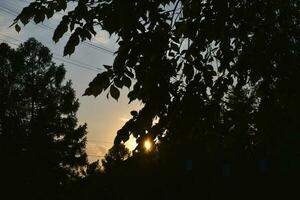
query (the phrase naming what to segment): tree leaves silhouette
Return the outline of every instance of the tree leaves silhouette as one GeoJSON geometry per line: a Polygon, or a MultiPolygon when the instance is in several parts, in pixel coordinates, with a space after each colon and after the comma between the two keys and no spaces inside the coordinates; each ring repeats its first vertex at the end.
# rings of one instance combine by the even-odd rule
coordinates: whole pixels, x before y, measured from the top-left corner
{"type": "Polygon", "coordinates": [[[102,164],[106,173],[112,173],[115,171],[120,171],[122,166],[122,163],[127,159],[130,157],[130,152],[128,148],[123,144],[121,143],[122,144],[115,145],[111,148],[105,156],[106,157],[102,160],[102,164]]]}
{"type": "MultiPolygon", "coordinates": [[[[279,162],[281,145],[288,142],[292,135],[300,131],[297,125],[299,110],[300,91],[294,86],[299,85],[300,68],[298,63],[300,46],[299,37],[299,0],[277,1],[264,1],[256,0],[234,1],[230,0],[222,1],[172,0],[150,1],[125,0],[101,1],[78,0],[76,7],[64,15],[53,36],[54,41],[58,41],[69,29],[73,33],[65,47],[64,54],[71,55],[79,43],[96,35],[95,26],[118,36],[119,48],[112,66],[104,66],[106,71],[99,74],[90,84],[84,94],[97,96],[108,89],[113,98],[118,99],[121,88],[133,84],[128,94],[129,101],[140,100],[144,106],[118,133],[114,144],[126,141],[131,134],[142,139],[145,135],[172,143],[182,143],[183,149],[195,149],[201,145],[201,152],[204,148],[199,142],[192,145],[194,141],[202,141],[207,147],[208,155],[217,158],[222,152],[219,144],[223,136],[222,127],[223,113],[222,103],[229,94],[232,87],[244,87],[255,88],[259,104],[253,120],[265,152],[279,162]],[[157,124],[152,123],[155,118],[159,119],[157,124]]],[[[26,24],[32,19],[37,23],[66,8],[68,0],[63,1],[35,1],[25,8],[15,20],[16,30],[19,22],[26,24]]],[[[238,117],[231,121],[240,121],[238,117]]],[[[228,119],[225,123],[232,123],[228,119]]],[[[241,122],[238,127],[242,128],[241,122]]]]}

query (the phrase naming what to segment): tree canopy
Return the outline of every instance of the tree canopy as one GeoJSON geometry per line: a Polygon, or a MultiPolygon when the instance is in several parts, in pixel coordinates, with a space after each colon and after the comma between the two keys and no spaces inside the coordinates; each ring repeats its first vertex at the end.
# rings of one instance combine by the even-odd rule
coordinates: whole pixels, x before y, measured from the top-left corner
{"type": "MultiPolygon", "coordinates": [[[[20,32],[20,22],[26,25],[31,19],[38,23],[52,17],[54,13],[66,10],[72,2],[76,5],[64,14],[52,37],[56,43],[68,31],[72,31],[64,50],[64,55],[71,55],[79,43],[96,35],[95,27],[98,27],[118,37],[119,46],[113,63],[109,66],[105,65],[105,71],[97,75],[86,90],[84,94],[97,96],[106,91],[112,98],[119,99],[120,91],[124,86],[129,88],[128,98],[132,101],[139,100],[144,104],[143,108],[137,112],[132,112],[132,118],[117,133],[115,144],[127,141],[131,134],[136,137],[140,148],[145,136],[166,145],[165,149],[171,144],[178,145],[187,151],[204,152],[214,158],[225,159],[224,149],[233,148],[234,141],[241,134],[260,136],[256,141],[248,140],[242,144],[241,149],[250,149],[254,146],[259,147],[264,154],[280,160],[279,153],[283,143],[288,143],[300,130],[298,124],[300,92],[298,88],[300,71],[299,61],[300,47],[299,37],[300,33],[299,17],[300,13],[298,0],[267,1],[255,0],[200,0],[124,0],[100,1],[88,0],[61,0],[57,1],[36,0],[23,10],[14,22],[16,30],[20,32]],[[229,97],[232,91],[242,91],[248,90],[255,95],[255,105],[234,103],[235,107],[231,109],[229,97]],[[237,114],[237,111],[244,111],[245,115],[237,114]],[[153,123],[155,119],[159,119],[157,123],[153,123]]],[[[249,96],[245,100],[252,100],[249,96]]]]}
{"type": "Polygon", "coordinates": [[[105,156],[103,160],[102,159],[102,164],[106,172],[108,173],[116,168],[117,168],[122,166],[121,163],[130,157],[130,153],[129,149],[125,147],[125,145],[121,143],[112,147],[105,156]]]}
{"type": "Polygon", "coordinates": [[[70,81],[64,81],[65,71],[63,65],[57,66],[52,60],[52,55],[47,47],[44,46],[33,38],[20,45],[17,49],[13,49],[3,42],[0,45],[0,149],[2,181],[1,191],[6,194],[12,199],[22,198],[31,199],[60,199],[68,184],[78,179],[81,175],[81,171],[87,162],[87,156],[85,152],[86,134],[86,124],[82,125],[77,124],[76,113],[79,107],[79,103],[76,97],[70,81]]]}

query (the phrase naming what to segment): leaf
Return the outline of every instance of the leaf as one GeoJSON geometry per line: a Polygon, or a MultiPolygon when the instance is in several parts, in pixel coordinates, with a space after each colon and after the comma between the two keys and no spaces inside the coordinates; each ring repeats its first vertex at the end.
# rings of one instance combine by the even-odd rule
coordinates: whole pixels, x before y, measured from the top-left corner
{"type": "Polygon", "coordinates": [[[171,50],[168,54],[168,56],[173,57],[175,56],[174,52],[171,52],[171,50]]]}
{"type": "Polygon", "coordinates": [[[119,100],[118,99],[120,95],[120,93],[119,89],[118,89],[113,85],[111,85],[110,88],[110,94],[115,100],[119,100]]]}
{"type": "Polygon", "coordinates": [[[69,20],[68,16],[63,16],[62,20],[55,30],[53,36],[53,38],[52,38],[55,43],[57,43],[59,40],[64,34],[64,33],[68,31],[68,28],[69,20]]]}
{"type": "Polygon", "coordinates": [[[116,77],[115,79],[114,77],[114,83],[118,88],[122,88],[123,86],[123,84],[120,77],[116,77]]]}
{"type": "Polygon", "coordinates": [[[96,97],[97,96],[102,92],[107,89],[108,86],[109,88],[110,80],[110,73],[107,71],[97,75],[92,82],[90,82],[89,86],[85,91],[84,96],[88,96],[92,95],[96,97]]]}
{"type": "Polygon", "coordinates": [[[176,26],[175,35],[175,36],[179,38],[186,32],[187,28],[187,26],[185,22],[178,22],[174,25],[176,26]]]}
{"type": "Polygon", "coordinates": [[[21,28],[17,23],[15,26],[15,30],[19,33],[21,29],[21,28]]]}
{"type": "Polygon", "coordinates": [[[183,69],[183,73],[184,73],[187,79],[187,81],[189,81],[193,78],[194,74],[194,70],[193,66],[189,65],[190,64],[185,64],[183,69]]]}
{"type": "Polygon", "coordinates": [[[75,50],[75,47],[79,44],[80,40],[79,38],[78,31],[75,31],[71,36],[68,41],[64,49],[64,56],[73,54],[75,50]]]}
{"type": "Polygon", "coordinates": [[[127,74],[130,78],[134,78],[134,75],[131,71],[127,70],[125,72],[126,76],[127,74]]]}
{"type": "Polygon", "coordinates": [[[123,81],[124,85],[128,88],[130,88],[131,84],[131,79],[126,76],[123,76],[123,81]]]}
{"type": "Polygon", "coordinates": [[[64,49],[64,53],[63,54],[64,56],[68,55],[72,55],[70,54],[74,53],[75,49],[75,46],[68,42],[64,49]]]}
{"type": "Polygon", "coordinates": [[[123,131],[121,128],[117,133],[117,135],[114,140],[114,145],[118,145],[123,143],[120,143],[123,141],[124,142],[128,141],[126,140],[127,136],[129,139],[129,135],[127,131],[123,131]]]}
{"type": "Polygon", "coordinates": [[[36,14],[34,18],[34,22],[37,24],[40,22],[44,21],[45,18],[45,14],[40,11],[37,13],[36,14]]]}
{"type": "Polygon", "coordinates": [[[49,20],[54,14],[54,10],[50,9],[52,10],[47,10],[46,15],[49,20]]]}
{"type": "Polygon", "coordinates": [[[57,1],[60,5],[61,9],[65,11],[67,7],[67,1],[63,1],[65,0],[61,1],[57,1]]]}
{"type": "Polygon", "coordinates": [[[135,110],[133,110],[129,113],[134,117],[136,117],[138,114],[139,113],[135,110]]]}
{"type": "Polygon", "coordinates": [[[29,6],[24,8],[20,14],[16,19],[16,20],[20,20],[23,24],[24,25],[26,25],[29,21],[29,20],[34,14],[34,10],[31,5],[29,6]]]}
{"type": "Polygon", "coordinates": [[[171,49],[175,51],[179,51],[179,45],[175,43],[172,42],[171,45],[171,49]]]}
{"type": "Polygon", "coordinates": [[[129,102],[130,104],[133,100],[137,99],[138,95],[138,92],[135,90],[133,90],[129,92],[127,96],[129,98],[129,102]]]}
{"type": "Polygon", "coordinates": [[[104,68],[108,70],[112,68],[112,66],[108,65],[103,65],[104,68]]]}

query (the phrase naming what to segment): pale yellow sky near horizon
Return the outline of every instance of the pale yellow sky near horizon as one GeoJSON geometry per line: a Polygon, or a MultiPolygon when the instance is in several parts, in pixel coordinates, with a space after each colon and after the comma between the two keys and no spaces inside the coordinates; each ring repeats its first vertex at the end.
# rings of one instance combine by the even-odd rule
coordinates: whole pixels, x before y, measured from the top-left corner
{"type": "MultiPolygon", "coordinates": [[[[101,160],[108,149],[112,146],[114,138],[118,129],[130,118],[130,110],[136,110],[142,106],[139,102],[128,103],[127,95],[128,89],[123,89],[119,100],[117,101],[111,98],[107,99],[106,92],[96,98],[92,96],[87,97],[82,95],[88,84],[97,74],[97,72],[84,69],[65,63],[65,67],[67,71],[66,80],[70,79],[73,83],[73,87],[75,90],[80,102],[80,107],[77,116],[80,124],[87,123],[88,127],[87,144],[87,151],[90,161],[101,160]]],[[[33,37],[49,48],[51,52],[59,56],[63,56],[63,48],[67,40],[64,36],[56,45],[52,40],[53,30],[46,27],[55,27],[61,16],[56,16],[43,24],[47,26],[30,23],[23,28],[18,34],[13,27],[9,27],[15,17],[12,11],[19,12],[26,4],[18,0],[1,0],[0,5],[0,42],[6,41],[17,44],[28,39],[28,38],[33,37]]],[[[69,58],[103,69],[102,64],[111,65],[114,57],[113,54],[85,45],[80,44],[76,49],[74,54],[69,58]]],[[[117,46],[114,39],[109,37],[108,33],[104,32],[100,32],[93,40],[98,45],[110,50],[116,50],[117,46]]],[[[134,149],[134,143],[132,138],[127,146],[134,149]]],[[[11,44],[12,48],[16,46],[11,44]]],[[[56,63],[62,63],[60,61],[56,63]]]]}

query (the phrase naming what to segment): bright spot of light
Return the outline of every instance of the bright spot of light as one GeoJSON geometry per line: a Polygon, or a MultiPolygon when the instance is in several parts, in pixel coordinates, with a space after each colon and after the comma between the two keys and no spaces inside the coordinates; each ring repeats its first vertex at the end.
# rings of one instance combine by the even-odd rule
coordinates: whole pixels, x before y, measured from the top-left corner
{"type": "Polygon", "coordinates": [[[148,140],[147,139],[144,143],[144,146],[147,151],[149,151],[151,149],[152,145],[152,143],[148,140]]]}
{"type": "Polygon", "coordinates": [[[136,138],[131,135],[130,136],[129,140],[125,143],[126,147],[131,151],[132,151],[136,148],[137,144],[136,142],[136,138]]]}

